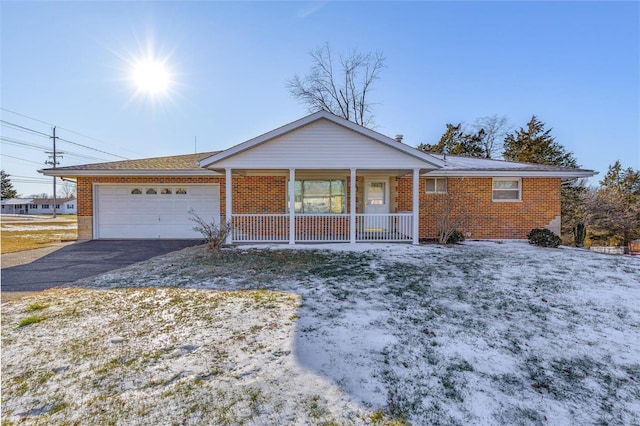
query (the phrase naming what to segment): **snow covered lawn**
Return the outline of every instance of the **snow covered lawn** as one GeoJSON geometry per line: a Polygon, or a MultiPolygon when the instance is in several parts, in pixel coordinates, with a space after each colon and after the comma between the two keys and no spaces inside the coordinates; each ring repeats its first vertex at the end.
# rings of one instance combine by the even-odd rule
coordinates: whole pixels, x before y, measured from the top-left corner
{"type": "Polygon", "coordinates": [[[36,298],[2,305],[2,422],[24,419],[29,423],[136,424],[424,424],[640,424],[640,258],[604,255],[571,248],[541,249],[522,242],[469,242],[459,246],[360,245],[243,247],[210,254],[199,246],[77,283],[80,288],[50,291],[36,298]]]}

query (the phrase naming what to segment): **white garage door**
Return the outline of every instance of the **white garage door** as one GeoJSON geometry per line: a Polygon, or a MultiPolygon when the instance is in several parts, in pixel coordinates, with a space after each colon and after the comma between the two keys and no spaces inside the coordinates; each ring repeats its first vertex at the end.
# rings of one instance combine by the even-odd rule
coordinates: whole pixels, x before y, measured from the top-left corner
{"type": "Polygon", "coordinates": [[[194,224],[188,212],[192,209],[202,218],[209,222],[214,219],[218,224],[220,219],[220,192],[218,184],[204,185],[156,185],[152,184],[140,185],[96,185],[94,196],[95,222],[94,238],[100,239],[119,238],[127,239],[182,238],[202,238],[201,234],[193,230],[194,224]]]}

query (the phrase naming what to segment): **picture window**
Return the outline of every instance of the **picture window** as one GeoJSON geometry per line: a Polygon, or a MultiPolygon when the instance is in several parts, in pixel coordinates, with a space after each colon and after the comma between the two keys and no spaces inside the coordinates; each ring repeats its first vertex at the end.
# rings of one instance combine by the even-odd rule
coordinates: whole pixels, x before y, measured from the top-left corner
{"type": "MultiPolygon", "coordinates": [[[[346,212],[345,197],[346,199],[345,181],[341,180],[295,180],[295,212],[304,214],[325,213],[340,214],[346,212]]],[[[289,207],[289,203],[287,203],[287,210],[289,207]]]]}

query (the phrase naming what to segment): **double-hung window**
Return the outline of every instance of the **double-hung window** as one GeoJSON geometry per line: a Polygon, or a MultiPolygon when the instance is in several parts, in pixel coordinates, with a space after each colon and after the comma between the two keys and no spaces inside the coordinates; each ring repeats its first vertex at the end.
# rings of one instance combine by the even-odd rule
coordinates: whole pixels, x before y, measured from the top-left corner
{"type": "MultiPolygon", "coordinates": [[[[345,203],[346,193],[344,180],[295,180],[295,212],[305,214],[340,214],[346,212],[345,203]]],[[[289,203],[287,203],[287,212],[289,209],[289,203]]]]}
{"type": "Polygon", "coordinates": [[[425,183],[425,192],[433,194],[438,193],[447,193],[447,178],[442,177],[440,178],[426,178],[425,183]]]}
{"type": "Polygon", "coordinates": [[[521,201],[521,178],[494,178],[492,185],[492,201],[521,201]]]}

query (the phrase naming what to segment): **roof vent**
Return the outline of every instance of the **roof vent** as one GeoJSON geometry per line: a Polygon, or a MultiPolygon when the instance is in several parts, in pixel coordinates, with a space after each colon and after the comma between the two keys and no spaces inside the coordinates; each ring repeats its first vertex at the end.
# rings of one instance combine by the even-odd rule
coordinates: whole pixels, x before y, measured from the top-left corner
{"type": "Polygon", "coordinates": [[[402,143],[403,137],[405,137],[401,134],[397,134],[396,136],[395,134],[395,140],[400,143],[402,143]]]}

